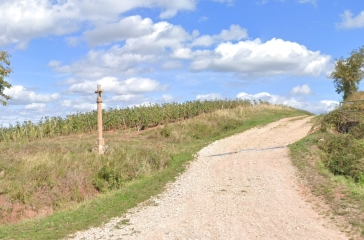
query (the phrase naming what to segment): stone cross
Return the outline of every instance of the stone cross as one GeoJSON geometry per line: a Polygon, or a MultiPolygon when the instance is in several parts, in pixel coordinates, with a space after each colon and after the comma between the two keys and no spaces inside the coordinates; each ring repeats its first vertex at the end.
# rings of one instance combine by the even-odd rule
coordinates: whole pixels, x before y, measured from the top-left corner
{"type": "Polygon", "coordinates": [[[106,149],[105,145],[105,141],[103,138],[103,132],[102,113],[102,103],[103,103],[102,99],[101,94],[103,91],[101,88],[101,85],[97,85],[97,89],[95,92],[97,95],[97,102],[96,100],[97,106],[97,115],[98,133],[98,138],[96,142],[96,145],[94,150],[100,154],[102,154],[104,153],[106,149]]]}

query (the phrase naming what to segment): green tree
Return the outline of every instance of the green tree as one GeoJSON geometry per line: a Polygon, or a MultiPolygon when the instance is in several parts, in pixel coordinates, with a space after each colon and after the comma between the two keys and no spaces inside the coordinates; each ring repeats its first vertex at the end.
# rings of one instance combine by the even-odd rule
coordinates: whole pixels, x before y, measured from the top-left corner
{"type": "Polygon", "coordinates": [[[10,64],[9,58],[9,54],[8,53],[4,51],[0,51],[0,97],[2,97],[3,99],[0,98],[0,103],[2,103],[5,107],[6,103],[7,102],[5,101],[10,99],[10,96],[5,95],[4,92],[5,88],[10,88],[11,86],[11,84],[10,84],[4,80],[4,77],[8,77],[12,70],[9,66],[10,64]]]}
{"type": "Polygon", "coordinates": [[[352,94],[358,91],[359,82],[363,79],[364,75],[364,45],[358,49],[352,51],[350,56],[345,59],[341,57],[340,59],[336,60],[335,65],[335,70],[331,73],[330,78],[334,79],[334,83],[336,90],[337,94],[343,93],[343,100],[345,100],[352,94]]]}

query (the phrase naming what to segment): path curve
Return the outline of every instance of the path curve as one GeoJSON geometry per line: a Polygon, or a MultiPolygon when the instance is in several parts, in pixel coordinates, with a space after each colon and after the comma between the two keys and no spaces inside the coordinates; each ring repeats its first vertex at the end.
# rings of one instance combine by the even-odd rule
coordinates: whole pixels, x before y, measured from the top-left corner
{"type": "Polygon", "coordinates": [[[150,204],[145,204],[133,209],[120,218],[115,218],[98,228],[94,228],[74,234],[71,239],[281,239],[348,239],[326,219],[322,218],[304,199],[295,173],[296,169],[292,165],[287,147],[277,148],[294,142],[304,137],[310,129],[309,118],[299,119],[283,119],[260,128],[255,128],[222,140],[217,141],[204,148],[199,152],[196,160],[191,163],[185,173],[180,176],[175,182],[169,184],[165,192],[149,201],[150,204]],[[246,149],[268,149],[263,151],[240,151],[246,149]],[[231,152],[236,154],[211,156],[231,152]]]}

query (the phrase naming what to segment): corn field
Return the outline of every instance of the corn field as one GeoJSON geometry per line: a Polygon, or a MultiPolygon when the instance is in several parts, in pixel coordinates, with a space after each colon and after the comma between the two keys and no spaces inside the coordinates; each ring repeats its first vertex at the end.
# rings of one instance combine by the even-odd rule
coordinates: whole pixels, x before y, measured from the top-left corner
{"type": "MultiPolygon", "coordinates": [[[[133,128],[143,129],[169,123],[191,118],[204,113],[209,113],[221,109],[231,109],[239,107],[248,107],[257,104],[269,104],[266,102],[252,102],[248,100],[243,100],[239,99],[231,100],[224,100],[202,101],[190,101],[183,103],[176,103],[154,104],[148,106],[130,107],[121,109],[117,108],[111,108],[107,110],[103,110],[103,131],[133,128]]],[[[17,122],[15,125],[9,125],[9,127],[3,127],[0,124],[0,142],[21,141],[28,141],[45,138],[51,138],[57,136],[61,136],[73,134],[91,132],[97,129],[97,111],[91,111],[93,112],[79,113],[68,115],[64,118],[58,117],[44,117],[37,124],[30,121],[26,121],[22,123],[17,122]]]]}

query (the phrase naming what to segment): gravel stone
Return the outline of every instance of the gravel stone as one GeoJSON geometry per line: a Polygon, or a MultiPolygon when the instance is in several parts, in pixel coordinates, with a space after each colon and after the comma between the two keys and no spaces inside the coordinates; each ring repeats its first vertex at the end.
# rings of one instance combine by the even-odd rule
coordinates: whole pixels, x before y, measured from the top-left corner
{"type": "Polygon", "coordinates": [[[310,203],[305,201],[305,196],[301,190],[302,186],[296,178],[295,169],[290,160],[288,148],[280,148],[265,150],[240,151],[248,149],[264,149],[285,146],[304,137],[310,129],[309,118],[295,120],[289,119],[283,119],[260,128],[254,128],[239,134],[214,142],[201,150],[196,156],[196,160],[190,163],[185,173],[179,176],[175,182],[168,184],[164,193],[151,198],[147,204],[141,204],[120,217],[113,219],[99,227],[75,233],[68,238],[70,239],[200,239],[314,239],[348,239],[329,220],[320,216],[310,203]],[[237,152],[233,154],[211,157],[213,155],[231,152],[237,152]]]}

